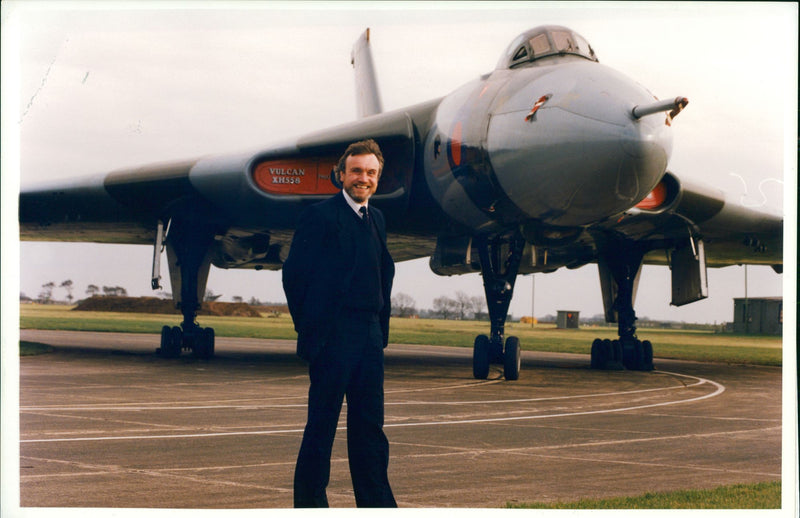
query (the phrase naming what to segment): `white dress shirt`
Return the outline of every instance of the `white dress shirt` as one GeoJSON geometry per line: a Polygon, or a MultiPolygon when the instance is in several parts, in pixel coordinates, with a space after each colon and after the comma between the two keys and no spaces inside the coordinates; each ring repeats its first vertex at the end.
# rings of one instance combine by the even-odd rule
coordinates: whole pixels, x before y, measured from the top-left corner
{"type": "Polygon", "coordinates": [[[364,207],[368,209],[368,200],[363,205],[359,204],[352,199],[346,191],[342,190],[344,197],[348,204],[361,219],[362,215],[359,208],[364,207]]]}

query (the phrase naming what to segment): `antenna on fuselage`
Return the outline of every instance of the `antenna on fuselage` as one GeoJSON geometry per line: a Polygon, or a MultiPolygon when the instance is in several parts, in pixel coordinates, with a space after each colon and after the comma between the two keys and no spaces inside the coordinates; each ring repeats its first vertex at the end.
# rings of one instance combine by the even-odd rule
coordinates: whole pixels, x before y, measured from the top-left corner
{"type": "Polygon", "coordinates": [[[365,32],[354,43],[351,55],[351,62],[355,71],[356,100],[358,117],[362,118],[381,113],[382,108],[369,41],[370,37],[370,31],[368,27],[365,32]]]}

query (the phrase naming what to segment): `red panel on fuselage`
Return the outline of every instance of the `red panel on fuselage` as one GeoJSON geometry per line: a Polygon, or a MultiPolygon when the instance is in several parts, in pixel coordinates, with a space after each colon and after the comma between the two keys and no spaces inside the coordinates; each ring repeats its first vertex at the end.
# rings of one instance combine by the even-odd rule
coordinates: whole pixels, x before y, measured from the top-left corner
{"type": "Polygon", "coordinates": [[[257,165],[253,174],[253,179],[259,187],[266,192],[273,194],[313,195],[318,194],[335,194],[340,190],[329,180],[335,165],[334,160],[326,160],[297,158],[264,161],[257,165]]]}

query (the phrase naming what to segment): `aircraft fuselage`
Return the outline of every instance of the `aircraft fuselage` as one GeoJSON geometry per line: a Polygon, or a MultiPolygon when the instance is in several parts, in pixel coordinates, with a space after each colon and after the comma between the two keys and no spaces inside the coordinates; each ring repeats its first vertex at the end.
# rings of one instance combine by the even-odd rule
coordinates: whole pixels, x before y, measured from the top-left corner
{"type": "Polygon", "coordinates": [[[664,174],[671,150],[671,134],[663,116],[635,120],[631,113],[632,107],[653,101],[653,96],[638,84],[605,66],[574,56],[554,56],[535,66],[514,70],[500,70],[464,86],[442,100],[437,109],[433,126],[426,137],[424,147],[424,174],[431,192],[449,217],[475,231],[491,231],[530,220],[561,227],[592,225],[632,207],[649,193],[664,174]]]}

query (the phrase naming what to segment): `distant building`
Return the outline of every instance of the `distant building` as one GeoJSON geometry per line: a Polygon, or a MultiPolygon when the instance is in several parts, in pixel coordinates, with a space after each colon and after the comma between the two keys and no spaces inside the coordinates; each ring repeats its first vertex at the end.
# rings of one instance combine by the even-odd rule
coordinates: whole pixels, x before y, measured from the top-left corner
{"type": "Polygon", "coordinates": [[[562,329],[572,328],[577,329],[579,326],[579,311],[569,311],[559,310],[557,313],[557,317],[556,321],[557,325],[557,328],[562,329]]]}
{"type": "Polygon", "coordinates": [[[755,334],[782,335],[783,303],[782,297],[761,297],[759,298],[734,298],[734,317],[733,332],[741,334],[755,334]]]}

